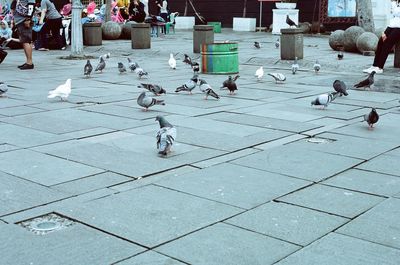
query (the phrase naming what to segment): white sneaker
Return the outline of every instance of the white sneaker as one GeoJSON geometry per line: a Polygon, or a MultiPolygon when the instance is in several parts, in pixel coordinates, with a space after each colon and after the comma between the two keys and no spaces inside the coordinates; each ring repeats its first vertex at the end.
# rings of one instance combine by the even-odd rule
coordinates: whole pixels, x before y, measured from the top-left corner
{"type": "Polygon", "coordinates": [[[383,69],[381,69],[377,67],[372,71],[375,71],[376,74],[382,74],[383,73],[383,69]]]}
{"type": "Polygon", "coordinates": [[[377,67],[372,66],[368,68],[363,70],[364,73],[369,73],[377,67]]]}

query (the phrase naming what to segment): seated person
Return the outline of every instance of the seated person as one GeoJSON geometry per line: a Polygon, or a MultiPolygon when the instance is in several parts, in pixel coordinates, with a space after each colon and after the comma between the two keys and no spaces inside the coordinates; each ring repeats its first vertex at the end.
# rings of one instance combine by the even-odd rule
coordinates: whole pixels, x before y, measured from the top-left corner
{"type": "Polygon", "coordinates": [[[144,10],[144,4],[139,1],[141,0],[133,0],[130,2],[129,9],[130,20],[133,21],[140,23],[144,22],[146,15],[145,11],[144,10]]]}
{"type": "MultiPolygon", "coordinates": [[[[4,21],[0,22],[0,32],[3,27],[7,27],[8,27],[9,31],[11,31],[11,36],[8,38],[4,40],[3,38],[0,38],[0,47],[4,47],[3,48],[7,47],[11,49],[22,49],[22,45],[19,41],[19,39],[18,32],[16,27],[14,27],[14,22],[12,19],[10,23],[11,25],[9,28],[7,23],[8,22],[4,21]],[[4,26],[1,23],[3,22],[5,23],[4,26]]],[[[1,36],[2,36],[1,32],[0,35],[1,36]]]]}
{"type": "Polygon", "coordinates": [[[7,22],[5,20],[1,20],[3,21],[0,21],[0,46],[3,46],[3,42],[4,43],[10,39],[12,38],[12,31],[9,27],[7,22]]]}

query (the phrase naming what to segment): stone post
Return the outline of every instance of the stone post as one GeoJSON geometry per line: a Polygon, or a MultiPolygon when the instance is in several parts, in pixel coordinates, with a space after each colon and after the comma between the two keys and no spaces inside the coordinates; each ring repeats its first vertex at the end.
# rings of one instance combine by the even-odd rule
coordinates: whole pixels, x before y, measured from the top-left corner
{"type": "Polygon", "coordinates": [[[71,56],[76,57],[82,57],[84,56],[83,51],[83,44],[82,25],[81,21],[82,5],[80,1],[81,0],[73,0],[72,5],[72,27],[71,32],[72,30],[71,43],[71,56]]]}
{"type": "Polygon", "coordinates": [[[374,21],[372,9],[372,5],[371,0],[357,0],[357,12],[358,22],[359,26],[363,28],[366,31],[374,33],[375,31],[374,21]]]}

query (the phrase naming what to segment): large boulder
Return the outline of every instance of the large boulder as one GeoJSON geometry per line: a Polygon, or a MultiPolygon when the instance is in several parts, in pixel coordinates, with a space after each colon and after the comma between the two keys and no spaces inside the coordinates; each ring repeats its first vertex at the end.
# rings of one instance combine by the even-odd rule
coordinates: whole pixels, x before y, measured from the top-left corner
{"type": "Polygon", "coordinates": [[[120,27],[119,23],[111,21],[108,21],[102,25],[102,29],[103,39],[112,40],[118,39],[120,36],[122,32],[121,25],[120,27]]]}
{"type": "Polygon", "coordinates": [[[377,28],[379,29],[375,29],[375,34],[378,38],[379,39],[381,37],[385,30],[385,28],[377,28]]]}
{"type": "Polygon", "coordinates": [[[344,30],[337,30],[333,32],[332,32],[329,38],[329,43],[330,47],[334,50],[339,50],[339,48],[344,46],[344,30]]]}
{"type": "Polygon", "coordinates": [[[367,32],[363,32],[358,38],[356,44],[358,51],[362,53],[368,51],[376,51],[379,39],[378,38],[375,34],[376,33],[367,32]]]}
{"type": "Polygon", "coordinates": [[[357,52],[358,51],[356,43],[359,36],[365,32],[366,31],[362,28],[358,26],[352,26],[348,28],[347,28],[344,33],[344,47],[345,51],[353,52],[357,52]]]}

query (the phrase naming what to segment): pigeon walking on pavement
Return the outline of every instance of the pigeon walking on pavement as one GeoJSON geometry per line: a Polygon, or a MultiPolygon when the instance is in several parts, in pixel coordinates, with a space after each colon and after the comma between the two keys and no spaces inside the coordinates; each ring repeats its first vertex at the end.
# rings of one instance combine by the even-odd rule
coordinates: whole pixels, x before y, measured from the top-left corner
{"type": "Polygon", "coordinates": [[[149,110],[147,109],[155,105],[165,105],[164,100],[159,100],[152,97],[146,95],[146,92],[142,92],[139,96],[137,100],[137,104],[140,106],[145,108],[144,111],[145,111],[149,110]]]}
{"type": "Polygon", "coordinates": [[[8,91],[8,87],[7,84],[3,83],[5,82],[0,82],[0,97],[4,97],[4,94],[8,91]]]}
{"type": "Polygon", "coordinates": [[[123,63],[122,62],[118,62],[118,70],[120,74],[124,73],[128,72],[127,71],[123,63]]]}
{"type": "Polygon", "coordinates": [[[364,121],[366,121],[368,123],[369,127],[369,129],[372,129],[375,123],[377,123],[379,119],[379,116],[375,108],[372,108],[371,112],[369,114],[365,114],[364,117],[364,121]]]}
{"type": "Polygon", "coordinates": [[[268,73],[268,75],[273,77],[274,78],[276,83],[284,83],[282,82],[286,81],[286,76],[284,74],[280,73],[268,73]]]}
{"type": "Polygon", "coordinates": [[[254,42],[254,47],[258,49],[262,48],[261,47],[261,44],[257,41],[254,42]]]}
{"type": "Polygon", "coordinates": [[[295,59],[291,67],[292,73],[292,74],[296,74],[296,73],[299,69],[299,65],[297,59],[299,58],[295,57],[295,59]]]}
{"type": "Polygon", "coordinates": [[[203,99],[207,100],[208,96],[211,96],[217,99],[220,99],[219,95],[215,92],[209,84],[203,79],[199,79],[199,85],[200,91],[201,91],[206,94],[205,98],[203,99]]]}
{"type": "Polygon", "coordinates": [[[313,68],[316,74],[317,73],[320,71],[321,68],[321,65],[317,59],[314,65],[313,64],[313,68]]]}
{"type": "Polygon", "coordinates": [[[355,88],[370,88],[374,83],[374,76],[376,72],[374,71],[372,71],[366,79],[354,85],[355,88]]]}
{"type": "Polygon", "coordinates": [[[198,80],[198,76],[196,73],[191,79],[184,84],[176,88],[175,92],[188,91],[190,95],[191,93],[192,95],[192,90],[197,86],[198,80]]]}
{"type": "Polygon", "coordinates": [[[187,64],[192,65],[192,61],[190,57],[186,54],[184,54],[184,58],[183,62],[187,64]]]}
{"type": "Polygon", "coordinates": [[[295,26],[296,27],[298,26],[296,24],[289,16],[288,14],[286,17],[286,23],[291,27],[295,26]]]}
{"type": "Polygon", "coordinates": [[[319,106],[323,106],[323,109],[325,109],[329,104],[331,102],[337,97],[338,92],[334,92],[330,93],[322,94],[318,96],[317,97],[317,98],[312,101],[311,102],[312,107],[314,105],[319,106]]]}
{"type": "Polygon", "coordinates": [[[275,42],[275,47],[277,50],[280,46],[280,39],[278,38],[275,42]]]}
{"type": "Polygon", "coordinates": [[[333,83],[333,87],[335,91],[339,93],[340,96],[344,95],[345,96],[349,95],[348,94],[346,85],[343,81],[339,80],[335,80],[333,83]]]}
{"type": "Polygon", "coordinates": [[[67,79],[67,80],[64,84],[60,85],[56,88],[53,90],[49,91],[48,96],[48,98],[52,98],[59,97],[61,98],[61,101],[65,101],[69,96],[71,92],[71,79],[67,79]]]}
{"type": "Polygon", "coordinates": [[[337,53],[338,60],[342,60],[344,56],[343,51],[339,50],[338,55],[337,53]]]}
{"type": "Polygon", "coordinates": [[[169,153],[172,146],[173,145],[177,135],[177,131],[175,127],[168,122],[163,116],[157,116],[156,119],[159,123],[160,128],[157,133],[156,137],[157,141],[157,147],[159,156],[160,155],[165,156],[169,153]]]}
{"type": "Polygon", "coordinates": [[[232,76],[229,76],[227,80],[224,81],[222,87],[221,85],[221,89],[226,88],[228,89],[231,95],[235,93],[235,90],[238,90],[237,86],[235,82],[239,77],[239,75],[236,75],[233,79],[232,76]]]}
{"type": "Polygon", "coordinates": [[[200,71],[200,67],[198,63],[196,62],[192,62],[191,67],[194,73],[196,74],[200,71]]]}
{"type": "Polygon", "coordinates": [[[138,63],[134,62],[129,58],[127,58],[128,62],[129,70],[130,68],[131,72],[136,70],[135,69],[139,67],[138,63]]]}
{"type": "Polygon", "coordinates": [[[162,94],[166,94],[166,90],[160,86],[155,84],[150,84],[140,83],[142,84],[137,87],[142,88],[144,88],[148,90],[154,94],[154,95],[158,96],[162,94]]]}
{"type": "Polygon", "coordinates": [[[256,70],[255,75],[256,76],[258,81],[259,81],[263,78],[264,74],[264,71],[262,66],[256,70]]]}
{"type": "Polygon", "coordinates": [[[93,68],[90,62],[90,60],[87,60],[87,62],[84,67],[84,76],[86,77],[90,77],[90,75],[93,70],[93,68]]]}
{"type": "Polygon", "coordinates": [[[144,77],[148,77],[148,72],[144,71],[142,68],[138,67],[133,71],[137,74],[137,75],[139,79],[142,79],[144,77]]]}
{"type": "Polygon", "coordinates": [[[168,63],[170,67],[170,68],[175,70],[176,68],[177,62],[176,64],[176,59],[175,59],[173,54],[171,52],[170,54],[170,59],[169,57],[168,63]]]}
{"type": "Polygon", "coordinates": [[[106,66],[106,65],[105,61],[103,57],[100,57],[100,61],[97,66],[95,70],[95,72],[99,72],[100,71],[102,73],[106,66]]]}

